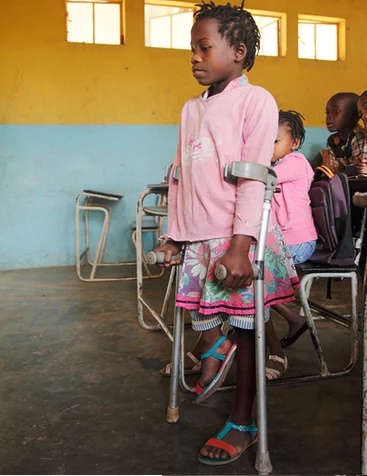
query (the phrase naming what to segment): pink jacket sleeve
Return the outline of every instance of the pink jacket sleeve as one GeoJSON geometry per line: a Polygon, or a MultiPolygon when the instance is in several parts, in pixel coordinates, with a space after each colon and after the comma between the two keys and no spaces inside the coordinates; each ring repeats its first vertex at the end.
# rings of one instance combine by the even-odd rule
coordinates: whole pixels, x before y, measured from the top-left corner
{"type": "MultiPolygon", "coordinates": [[[[247,161],[269,166],[273,155],[274,144],[278,131],[278,109],[274,98],[265,90],[261,88],[255,88],[247,104],[248,112],[245,119],[243,129],[243,147],[241,157],[241,161],[247,161]]],[[[234,221],[233,234],[239,234],[251,236],[257,239],[260,230],[262,209],[263,205],[264,185],[259,182],[241,179],[238,183],[237,191],[236,206],[234,221]]]]}

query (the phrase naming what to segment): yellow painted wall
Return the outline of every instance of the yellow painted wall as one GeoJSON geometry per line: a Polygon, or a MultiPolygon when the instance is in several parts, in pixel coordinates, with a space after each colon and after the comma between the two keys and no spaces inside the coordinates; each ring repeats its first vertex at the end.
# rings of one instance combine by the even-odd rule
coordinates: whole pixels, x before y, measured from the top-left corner
{"type": "MultiPolygon", "coordinates": [[[[0,123],[10,124],[177,124],[183,101],[203,90],[191,76],[189,51],[144,48],[144,0],[126,0],[126,44],[121,46],[73,44],[66,42],[66,21],[64,0],[1,0],[0,5],[0,123]]],[[[367,15],[367,0],[247,0],[246,8],[287,12],[287,56],[281,58],[259,57],[250,76],[251,82],[262,85],[273,93],[280,107],[298,109],[306,118],[306,126],[323,126],[325,102],[334,93],[343,90],[361,92],[367,88],[367,43],[365,37],[365,19],[367,15]],[[347,55],[345,61],[321,62],[297,59],[297,17],[299,13],[346,18],[347,55]]]]}

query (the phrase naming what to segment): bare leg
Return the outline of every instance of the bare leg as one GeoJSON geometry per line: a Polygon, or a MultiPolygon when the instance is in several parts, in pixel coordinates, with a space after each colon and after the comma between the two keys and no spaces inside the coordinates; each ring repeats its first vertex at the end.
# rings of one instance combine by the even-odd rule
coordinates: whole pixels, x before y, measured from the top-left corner
{"type": "MultiPolygon", "coordinates": [[[[254,331],[236,329],[237,339],[237,382],[235,403],[234,408],[229,418],[232,423],[239,425],[250,425],[252,421],[252,413],[253,405],[256,393],[256,379],[255,356],[255,342],[254,331]]],[[[236,447],[238,452],[249,445],[251,441],[250,433],[234,430],[230,430],[222,440],[236,447]]],[[[200,451],[201,455],[209,457],[223,459],[229,456],[227,452],[217,448],[213,448],[209,446],[204,446],[200,451]]]]}
{"type": "MultiPolygon", "coordinates": [[[[198,382],[200,386],[204,388],[208,384],[211,382],[217,373],[219,368],[222,362],[214,357],[209,356],[202,361],[202,373],[200,378],[198,382]]],[[[200,344],[201,354],[207,352],[222,336],[221,326],[217,326],[213,328],[202,332],[200,338],[200,344]]],[[[226,339],[216,350],[217,353],[225,355],[230,349],[232,344],[230,340],[226,339]]]]}
{"type": "Polygon", "coordinates": [[[194,346],[190,352],[198,359],[200,359],[200,357],[203,352],[203,348],[202,333],[200,333],[194,346]]]}
{"type": "Polygon", "coordinates": [[[293,310],[288,306],[284,304],[273,305],[272,307],[276,312],[286,319],[289,325],[288,336],[295,334],[302,326],[305,322],[305,319],[297,312],[293,310]]]}
{"type": "Polygon", "coordinates": [[[271,317],[265,325],[265,333],[266,343],[269,350],[269,354],[268,359],[266,365],[266,377],[270,380],[279,378],[285,371],[288,367],[288,363],[281,345],[280,341],[277,336],[271,319],[271,317]]]}
{"type": "MultiPolygon", "coordinates": [[[[201,368],[196,364],[195,359],[200,360],[201,355],[207,351],[213,344],[210,345],[211,339],[206,344],[205,340],[209,336],[203,337],[203,332],[200,332],[199,336],[194,346],[191,351],[187,353],[184,357],[184,365],[185,373],[188,374],[201,373],[201,368]],[[192,354],[193,358],[187,354],[192,354]]],[[[166,376],[170,376],[171,374],[172,363],[168,363],[159,371],[166,376]]],[[[219,367],[220,363],[218,360],[216,364],[212,366],[216,369],[212,378],[210,378],[211,373],[209,370],[209,376],[204,380],[206,381],[209,377],[209,383],[215,375],[219,367]]],[[[232,328],[228,334],[228,338],[232,343],[235,342],[235,332],[232,328]]],[[[223,348],[226,349],[224,353],[228,351],[226,343],[223,348]]],[[[220,345],[219,349],[220,349],[219,353],[223,353],[220,345]]],[[[213,343],[217,342],[215,339],[213,343]]],[[[214,335],[217,335],[216,331],[214,335]]],[[[219,337],[222,335],[220,333],[219,337]]]]}
{"type": "Polygon", "coordinates": [[[284,358],[284,352],[282,348],[281,349],[280,341],[276,335],[272,320],[271,321],[271,317],[265,325],[265,330],[266,344],[269,350],[269,354],[273,355],[277,355],[279,357],[284,358]]]}

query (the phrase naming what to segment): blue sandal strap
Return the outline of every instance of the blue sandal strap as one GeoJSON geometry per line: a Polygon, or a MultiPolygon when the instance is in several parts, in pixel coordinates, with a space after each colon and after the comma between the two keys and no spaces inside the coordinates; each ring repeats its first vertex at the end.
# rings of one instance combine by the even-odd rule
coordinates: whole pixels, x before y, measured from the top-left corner
{"type": "Polygon", "coordinates": [[[216,343],[205,353],[200,356],[200,359],[203,360],[208,357],[213,357],[218,359],[219,360],[223,361],[226,357],[226,355],[217,353],[216,350],[226,339],[225,335],[224,337],[223,335],[222,337],[218,339],[216,343]]]}
{"type": "Polygon", "coordinates": [[[222,440],[229,431],[233,429],[242,432],[249,432],[253,440],[254,435],[258,430],[255,424],[254,419],[251,424],[249,426],[241,425],[237,425],[229,421],[227,421],[225,425],[221,431],[218,434],[216,438],[220,440],[222,440]]]}

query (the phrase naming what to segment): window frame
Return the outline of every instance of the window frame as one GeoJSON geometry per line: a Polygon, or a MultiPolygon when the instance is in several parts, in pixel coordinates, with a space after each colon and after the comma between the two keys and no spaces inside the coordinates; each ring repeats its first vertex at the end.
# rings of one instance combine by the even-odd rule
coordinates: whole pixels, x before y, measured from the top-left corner
{"type": "Polygon", "coordinates": [[[65,0],[66,14],[66,39],[67,43],[76,44],[93,45],[116,46],[120,46],[125,44],[126,19],[125,10],[125,0],[65,0]],[[97,4],[101,5],[106,4],[113,4],[118,5],[120,10],[119,19],[120,34],[119,35],[119,43],[104,43],[96,42],[95,37],[96,32],[95,29],[95,10],[94,6],[97,4]],[[68,38],[68,10],[67,8],[69,3],[72,4],[92,4],[92,18],[93,24],[92,23],[93,42],[88,42],[84,41],[82,42],[70,41],[68,38]]]}
{"type": "MultiPolygon", "coordinates": [[[[337,59],[317,59],[316,57],[312,58],[299,58],[299,47],[297,42],[297,56],[299,60],[314,61],[322,61],[331,62],[344,61],[346,58],[346,20],[341,18],[334,17],[330,17],[315,15],[302,14],[298,14],[297,28],[297,32],[299,31],[298,28],[300,23],[305,22],[312,23],[315,25],[319,24],[330,25],[336,25],[337,31],[337,59]]],[[[297,36],[299,43],[299,33],[297,36]]],[[[315,40],[315,48],[317,46],[315,40]]],[[[316,49],[315,51],[315,57],[316,55],[316,49]]]]}
{"type": "MultiPolygon", "coordinates": [[[[145,29],[146,18],[145,15],[145,6],[148,5],[155,6],[192,9],[192,14],[199,8],[195,4],[195,2],[188,2],[176,0],[144,0],[144,31],[145,29]]],[[[144,34],[144,46],[147,48],[151,48],[169,50],[173,50],[190,51],[190,46],[184,49],[171,46],[173,42],[172,39],[172,29],[170,29],[170,46],[168,47],[147,45],[146,42],[145,31],[144,34]]],[[[171,17],[174,15],[166,15],[171,17]]],[[[194,22],[194,16],[193,18],[193,24],[194,22]]],[[[172,18],[169,19],[172,21],[172,18]]]]}
{"type": "Polygon", "coordinates": [[[279,23],[278,34],[278,56],[271,56],[262,54],[257,56],[273,58],[281,57],[285,57],[287,53],[287,14],[282,12],[268,11],[266,10],[246,9],[254,16],[272,17],[277,19],[279,23]]]}

